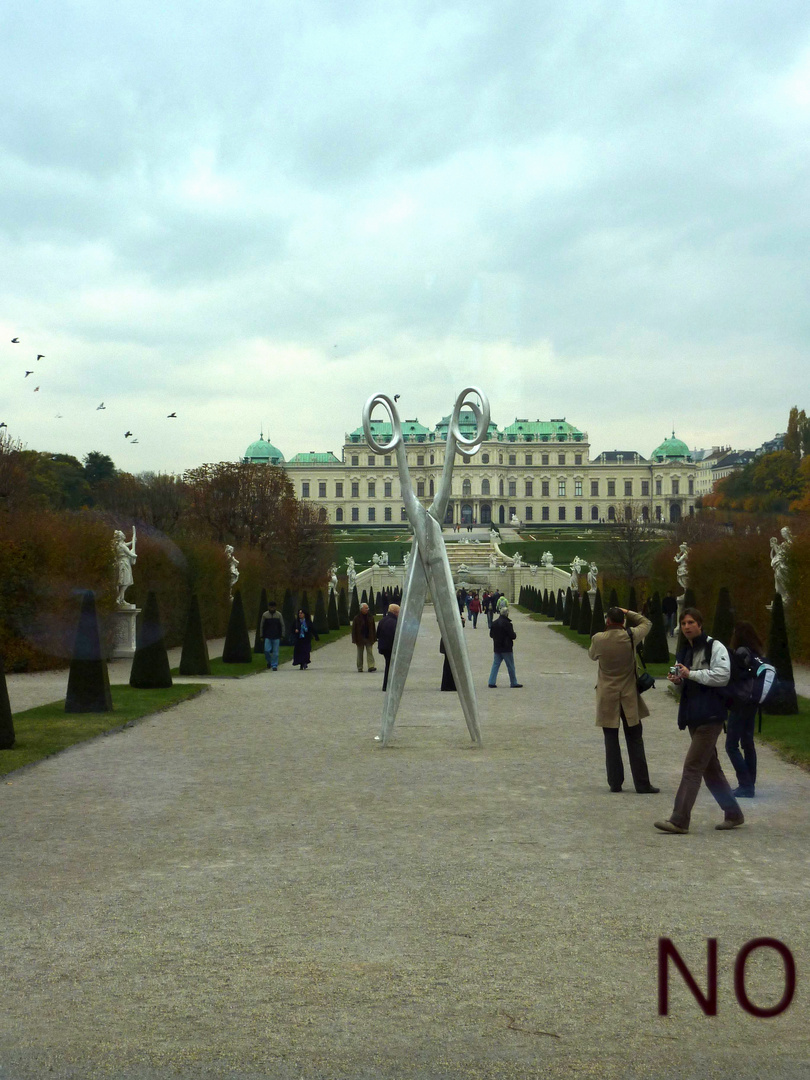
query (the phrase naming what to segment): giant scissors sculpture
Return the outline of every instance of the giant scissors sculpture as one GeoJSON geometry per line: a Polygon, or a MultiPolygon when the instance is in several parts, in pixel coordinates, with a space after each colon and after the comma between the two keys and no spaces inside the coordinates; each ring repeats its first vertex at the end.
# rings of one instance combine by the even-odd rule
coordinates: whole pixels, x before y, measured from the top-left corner
{"type": "Polygon", "coordinates": [[[414,532],[414,539],[403,591],[403,602],[397,624],[382,719],[380,739],[383,746],[388,743],[399,706],[412,657],[421,617],[429,586],[445,648],[471,739],[481,746],[477,703],[468,654],[459,615],[454,585],[442,533],[442,525],[451,491],[453,466],[457,447],[474,454],[486,436],[490,422],[490,405],[482,390],[468,386],[457,397],[449,424],[445,460],[438,490],[429,507],[425,508],[415,496],[411,482],[400,419],[395,404],[386,394],[376,394],[367,401],[363,410],[363,426],[367,443],[378,454],[388,454],[395,450],[405,510],[414,532]],[[371,415],[377,405],[383,405],[390,418],[393,432],[388,443],[379,443],[371,433],[371,415]],[[462,408],[472,413],[476,421],[475,435],[471,439],[461,433],[459,421],[462,408]],[[477,395],[481,405],[466,399],[469,394],[477,395]]]}

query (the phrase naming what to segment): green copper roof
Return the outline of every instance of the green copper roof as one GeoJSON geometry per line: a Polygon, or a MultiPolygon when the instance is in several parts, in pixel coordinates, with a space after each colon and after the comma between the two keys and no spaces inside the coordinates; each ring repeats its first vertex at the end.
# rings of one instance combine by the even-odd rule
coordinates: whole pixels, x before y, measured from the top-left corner
{"type": "Polygon", "coordinates": [[[287,464],[340,464],[339,459],[331,452],[308,452],[294,455],[287,464]]]}
{"type": "MultiPolygon", "coordinates": [[[[470,437],[475,433],[476,427],[476,422],[474,414],[468,410],[462,410],[459,416],[459,426],[463,435],[470,437]]],[[[435,431],[442,439],[446,438],[450,421],[451,413],[442,418],[436,426],[435,431]]],[[[490,439],[496,437],[497,433],[497,427],[491,420],[487,430],[486,438],[490,439]]]]}
{"type": "Polygon", "coordinates": [[[284,462],[284,457],[280,450],[264,439],[262,434],[259,439],[249,445],[244,454],[244,461],[252,463],[277,465],[284,462]]]}
{"type": "Polygon", "coordinates": [[[584,437],[583,433],[563,418],[549,421],[531,421],[527,419],[517,419],[511,424],[504,427],[503,432],[509,441],[551,442],[556,441],[581,441],[584,437]]]}
{"type": "Polygon", "coordinates": [[[675,460],[692,461],[691,454],[688,447],[683,441],[676,438],[673,431],[672,437],[666,439],[653,451],[651,456],[652,460],[660,462],[667,460],[675,460]]]}
{"type": "MultiPolygon", "coordinates": [[[[405,441],[424,441],[429,429],[415,420],[401,420],[401,427],[405,441]]],[[[390,421],[376,420],[372,419],[370,423],[372,436],[377,440],[384,443],[391,439],[392,427],[390,421]]],[[[362,426],[349,433],[348,441],[359,443],[365,443],[365,436],[362,426]]]]}

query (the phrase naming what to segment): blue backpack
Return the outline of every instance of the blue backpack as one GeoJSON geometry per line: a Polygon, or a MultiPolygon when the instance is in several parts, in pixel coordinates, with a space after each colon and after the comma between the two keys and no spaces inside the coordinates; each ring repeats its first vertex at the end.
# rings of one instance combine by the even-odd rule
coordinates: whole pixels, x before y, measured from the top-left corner
{"type": "Polygon", "coordinates": [[[731,673],[727,689],[727,700],[730,708],[749,706],[763,707],[778,698],[780,683],[776,676],[775,667],[749,649],[743,648],[730,653],[731,673]]]}

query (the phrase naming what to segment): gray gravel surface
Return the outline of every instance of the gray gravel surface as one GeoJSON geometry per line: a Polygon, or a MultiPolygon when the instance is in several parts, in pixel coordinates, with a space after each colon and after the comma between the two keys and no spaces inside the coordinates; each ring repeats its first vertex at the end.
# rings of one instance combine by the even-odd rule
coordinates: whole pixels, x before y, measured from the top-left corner
{"type": "MultiPolygon", "coordinates": [[[[122,1078],[361,1078],[676,1077],[682,1080],[810,1076],[810,1028],[808,1024],[810,776],[762,749],[759,797],[745,805],[746,827],[725,834],[712,828],[722,815],[704,789],[688,837],[659,834],[651,822],[669,814],[686,746],[664,689],[653,690],[646,739],[656,796],[607,793],[601,734],[593,724],[595,668],[584,651],[518,613],[516,661],[523,690],[486,688],[491,645],[484,625],[466,631],[477,676],[485,748],[472,749],[456,695],[439,692],[441,661],[432,610],[428,607],[391,748],[375,745],[382,702],[381,674],[356,674],[353,647],[345,638],[314,654],[312,667],[214,684],[209,693],[105,739],[84,745],[0,783],[2,910],[0,1078],[122,1078]],[[732,970],[738,948],[759,935],[782,939],[797,958],[798,984],[792,1007],[773,1020],[750,1017],[734,1001],[732,970]],[[656,954],[659,935],[671,937],[704,987],[706,938],[719,939],[719,1015],[707,1018],[674,973],[671,1016],[657,1016],[656,954]]],[[[771,953],[757,952],[746,967],[748,993],[761,1006],[779,1000],[782,964],[771,953]]]]}

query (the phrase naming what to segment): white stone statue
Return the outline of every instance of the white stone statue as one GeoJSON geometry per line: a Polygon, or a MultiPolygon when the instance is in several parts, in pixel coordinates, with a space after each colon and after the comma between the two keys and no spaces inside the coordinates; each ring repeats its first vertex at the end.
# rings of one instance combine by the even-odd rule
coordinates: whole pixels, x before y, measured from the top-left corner
{"type": "Polygon", "coordinates": [[[784,541],[780,544],[777,537],[770,537],[770,560],[772,569],[774,573],[774,589],[782,598],[783,604],[788,602],[789,598],[787,590],[788,563],[787,558],[793,538],[789,528],[785,527],[780,531],[784,541]]]}
{"type": "Polygon", "coordinates": [[[536,574],[538,570],[538,565],[534,564],[529,564],[529,569],[532,576],[536,575],[536,574]]]}
{"type": "Polygon", "coordinates": [[[494,569],[498,567],[498,558],[496,552],[491,552],[489,555],[489,568],[494,569]]]}
{"type": "Polygon", "coordinates": [[[569,586],[573,594],[579,591],[579,570],[580,568],[578,560],[575,559],[570,565],[571,569],[571,574],[569,582],[569,586]]]}
{"type": "Polygon", "coordinates": [[[337,566],[333,563],[329,570],[329,576],[328,591],[330,596],[337,593],[338,580],[337,575],[337,566]]]}
{"type": "Polygon", "coordinates": [[[500,565],[498,569],[501,574],[505,574],[508,568],[504,565],[500,565]]]}
{"type": "Polygon", "coordinates": [[[511,518],[510,523],[513,527],[519,528],[521,523],[519,519],[516,514],[512,514],[511,518]]]}
{"type": "Polygon", "coordinates": [[[409,547],[404,554],[403,565],[406,571],[408,569],[411,556],[411,550],[409,547]]]}
{"type": "Polygon", "coordinates": [[[132,567],[137,560],[136,551],[136,530],[133,525],[132,538],[129,544],[126,542],[125,535],[121,530],[115,530],[113,536],[113,547],[116,572],[117,596],[116,601],[117,607],[131,609],[136,606],[125,601],[125,592],[133,583],[132,567]]]}
{"type": "Polygon", "coordinates": [[[382,551],[380,554],[380,565],[388,567],[389,563],[389,553],[386,551],[382,551]]]}
{"type": "Polygon", "coordinates": [[[350,595],[356,583],[356,577],[355,560],[350,554],[346,559],[348,586],[348,592],[350,595]]]}
{"type": "Polygon", "coordinates": [[[679,587],[685,591],[688,585],[688,562],[689,548],[687,542],[684,541],[680,546],[678,553],[674,558],[677,566],[677,579],[679,587]]]}
{"type": "Polygon", "coordinates": [[[380,556],[376,551],[372,556],[372,563],[377,566],[380,565],[380,556]]]}
{"type": "Polygon", "coordinates": [[[587,566],[587,561],[578,556],[574,556],[573,564],[576,568],[578,574],[582,573],[583,567],[587,566]]]}
{"type": "Polygon", "coordinates": [[[499,535],[498,531],[491,527],[490,532],[490,538],[491,542],[497,544],[499,541],[499,535]]]}
{"type": "Polygon", "coordinates": [[[515,568],[519,568],[523,566],[522,558],[519,552],[516,552],[513,557],[513,564],[512,564],[515,568]]]}
{"type": "Polygon", "coordinates": [[[541,557],[541,564],[545,567],[553,567],[553,554],[549,551],[545,551],[541,557]]]}
{"type": "Polygon", "coordinates": [[[598,578],[598,569],[595,562],[591,562],[589,566],[587,577],[589,591],[595,592],[597,588],[598,578]]]}
{"type": "Polygon", "coordinates": [[[226,545],[225,550],[225,556],[228,561],[230,577],[229,597],[233,600],[233,590],[239,578],[238,561],[234,556],[234,549],[232,545],[226,545]]]}

